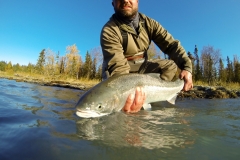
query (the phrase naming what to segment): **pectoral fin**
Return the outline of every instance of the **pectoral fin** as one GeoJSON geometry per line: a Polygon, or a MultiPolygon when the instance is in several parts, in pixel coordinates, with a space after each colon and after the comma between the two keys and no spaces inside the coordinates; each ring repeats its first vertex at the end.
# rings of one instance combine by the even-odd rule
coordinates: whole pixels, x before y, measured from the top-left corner
{"type": "Polygon", "coordinates": [[[175,95],[169,99],[167,101],[172,104],[176,104],[175,103],[177,96],[177,94],[175,95]]]}
{"type": "Polygon", "coordinates": [[[147,103],[143,104],[144,111],[145,110],[151,110],[152,106],[151,108],[151,104],[148,104],[147,103]]]}

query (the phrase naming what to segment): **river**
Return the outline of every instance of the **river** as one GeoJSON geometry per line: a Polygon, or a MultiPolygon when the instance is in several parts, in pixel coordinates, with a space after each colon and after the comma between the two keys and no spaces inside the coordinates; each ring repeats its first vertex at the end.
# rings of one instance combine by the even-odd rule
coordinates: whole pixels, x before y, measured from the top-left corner
{"type": "Polygon", "coordinates": [[[104,117],[89,119],[78,118],[75,113],[75,105],[80,97],[84,92],[79,90],[45,86],[21,82],[15,82],[14,80],[0,79],[0,160],[29,159],[41,160],[44,159],[69,159],[73,160],[78,159],[96,159],[113,160],[124,159],[128,160],[175,159],[229,159],[239,159],[240,155],[240,99],[178,99],[175,105],[171,105],[166,102],[154,104],[152,111],[146,111],[142,110],[138,113],[134,114],[127,114],[120,112],[114,113],[104,117]]]}

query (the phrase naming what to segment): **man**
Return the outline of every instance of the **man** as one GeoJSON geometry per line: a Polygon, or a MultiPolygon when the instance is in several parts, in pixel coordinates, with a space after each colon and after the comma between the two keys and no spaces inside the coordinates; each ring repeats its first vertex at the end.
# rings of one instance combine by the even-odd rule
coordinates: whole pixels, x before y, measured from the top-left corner
{"type": "MultiPolygon", "coordinates": [[[[134,73],[160,73],[160,78],[170,81],[174,76],[178,66],[181,70],[179,77],[185,81],[183,89],[185,92],[193,87],[192,78],[192,64],[185,51],[178,40],[176,40],[156,21],[138,12],[138,0],[113,0],[112,2],[115,12],[110,19],[104,26],[101,33],[101,45],[104,59],[103,66],[103,79],[119,74],[134,73]],[[160,59],[160,60],[148,61],[146,52],[151,42],[152,41],[165,53],[173,60],[160,59]]],[[[122,111],[133,113],[139,111],[144,103],[146,96],[142,88],[136,88],[135,96],[130,94],[122,111]]]]}

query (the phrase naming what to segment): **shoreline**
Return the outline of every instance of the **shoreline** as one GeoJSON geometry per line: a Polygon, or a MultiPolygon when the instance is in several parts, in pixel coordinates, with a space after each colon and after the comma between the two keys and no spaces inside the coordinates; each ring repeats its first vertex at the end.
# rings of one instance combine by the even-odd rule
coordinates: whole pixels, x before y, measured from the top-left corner
{"type": "Polygon", "coordinates": [[[178,98],[189,98],[191,99],[195,98],[210,99],[221,99],[236,98],[240,97],[240,90],[231,90],[224,88],[226,87],[217,86],[213,87],[207,86],[194,86],[193,89],[190,90],[185,92],[181,91],[178,95],[178,98]]]}
{"type": "MultiPolygon", "coordinates": [[[[240,97],[240,90],[230,90],[224,87],[218,86],[213,87],[211,86],[204,86],[196,85],[189,91],[184,92],[182,91],[178,94],[178,98],[189,98],[191,99],[196,98],[215,99],[219,99],[236,98],[240,97]]],[[[17,82],[22,82],[38,84],[44,86],[50,86],[68,88],[81,90],[85,91],[90,89],[92,87],[97,84],[87,84],[83,82],[71,82],[63,80],[51,80],[44,78],[39,78],[27,76],[23,76],[16,74],[12,76],[2,75],[0,75],[0,78],[5,79],[11,80],[15,80],[17,82]]]]}
{"type": "Polygon", "coordinates": [[[38,84],[44,86],[48,86],[59,87],[75,89],[82,90],[87,90],[94,86],[94,84],[92,85],[88,84],[84,84],[80,82],[73,82],[61,80],[52,80],[44,78],[39,78],[28,76],[23,76],[16,74],[14,76],[0,75],[1,80],[2,79],[15,80],[17,82],[22,82],[38,84]]]}

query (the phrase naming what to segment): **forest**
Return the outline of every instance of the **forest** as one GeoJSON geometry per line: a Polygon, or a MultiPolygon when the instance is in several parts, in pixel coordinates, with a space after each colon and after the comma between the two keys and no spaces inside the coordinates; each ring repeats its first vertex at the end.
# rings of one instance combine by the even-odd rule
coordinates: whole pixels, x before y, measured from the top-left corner
{"type": "MultiPolygon", "coordinates": [[[[59,79],[63,79],[70,78],[78,80],[83,78],[89,80],[101,80],[101,76],[102,68],[101,64],[102,62],[102,54],[101,47],[97,47],[86,53],[84,59],[80,54],[77,46],[74,44],[66,47],[66,51],[64,56],[59,56],[59,53],[55,53],[50,49],[42,49],[39,54],[39,57],[36,57],[38,63],[34,64],[29,63],[28,65],[12,64],[11,61],[7,62],[0,60],[0,71],[6,72],[12,74],[18,73],[22,73],[32,75],[39,75],[47,77],[54,77],[59,79]]],[[[189,52],[187,53],[189,57],[192,61],[193,69],[193,79],[194,83],[199,82],[207,83],[209,85],[220,85],[228,83],[240,83],[240,63],[238,55],[233,55],[233,61],[231,61],[229,56],[222,58],[220,49],[216,49],[212,46],[208,45],[203,47],[199,53],[197,46],[193,47],[193,53],[189,52]]],[[[169,57],[163,53],[152,43],[147,51],[149,59],[163,58],[167,59],[169,57]]]]}

